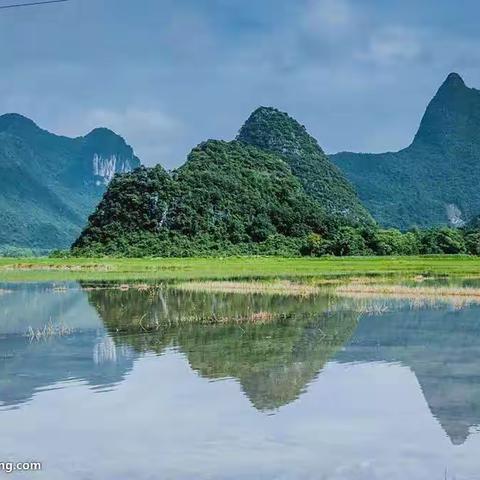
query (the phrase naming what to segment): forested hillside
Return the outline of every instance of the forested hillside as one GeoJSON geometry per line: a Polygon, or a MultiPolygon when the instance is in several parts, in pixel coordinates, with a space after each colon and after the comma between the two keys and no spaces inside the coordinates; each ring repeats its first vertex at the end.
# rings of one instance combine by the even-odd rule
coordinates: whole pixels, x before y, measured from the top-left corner
{"type": "Polygon", "coordinates": [[[480,253],[480,234],[475,225],[462,229],[443,228],[419,230],[404,233],[394,229],[381,229],[366,214],[351,188],[326,158],[319,157],[319,148],[314,140],[307,142],[313,157],[306,156],[307,147],[298,147],[298,137],[308,139],[303,128],[284,114],[271,109],[259,109],[250,118],[276,117],[286,122],[286,127],[273,122],[263,125],[267,131],[263,136],[258,125],[248,131],[256,138],[268,138],[261,149],[245,142],[247,130],[243,129],[239,140],[230,142],[210,140],[193,149],[184,165],[169,174],[160,166],[138,169],[133,172],[116,175],[86,227],[71,249],[75,255],[95,256],[104,255],[131,256],[198,256],[260,254],[293,256],[302,255],[395,255],[480,253]],[[312,181],[323,169],[311,167],[312,176],[306,174],[317,158],[330,181],[312,181]],[[296,169],[291,166],[292,158],[298,162],[296,169]],[[312,188],[320,185],[321,189],[315,193],[312,188]],[[289,160],[286,153],[294,152],[289,160]],[[294,171],[303,175],[303,181],[294,171]]]}
{"type": "Polygon", "coordinates": [[[328,225],[325,212],[317,202],[305,193],[301,184],[284,161],[276,156],[236,141],[228,142],[210,140],[200,145],[191,152],[186,163],[171,175],[167,174],[162,167],[144,168],[115,177],[94,214],[90,218],[88,226],[74,245],[75,252],[86,254],[108,254],[184,256],[218,252],[235,253],[298,253],[300,242],[310,233],[325,235],[328,225]]]}
{"type": "Polygon", "coordinates": [[[373,154],[340,153],[330,157],[356,187],[361,199],[377,221],[384,226],[406,229],[413,227],[429,227],[439,225],[461,226],[480,213],[480,190],[478,186],[480,175],[480,91],[467,87],[459,74],[451,73],[429,105],[413,142],[408,148],[396,153],[373,154]]]}
{"type": "Polygon", "coordinates": [[[317,142],[302,125],[285,113],[273,108],[259,107],[249,118],[240,131],[237,139],[244,142],[278,155],[288,163],[294,175],[298,177],[306,192],[319,201],[329,215],[336,217],[339,222],[356,225],[370,225],[374,223],[371,216],[361,203],[354,188],[334,164],[327,157],[317,142]]]}
{"type": "Polygon", "coordinates": [[[140,162],[123,139],[107,129],[96,129],[86,136],[73,139],[52,134],[40,128],[32,121],[19,114],[0,115],[0,221],[2,225],[0,232],[0,253],[22,249],[47,249],[67,247],[78,235],[116,172],[125,172],[139,166],[140,162]]]}

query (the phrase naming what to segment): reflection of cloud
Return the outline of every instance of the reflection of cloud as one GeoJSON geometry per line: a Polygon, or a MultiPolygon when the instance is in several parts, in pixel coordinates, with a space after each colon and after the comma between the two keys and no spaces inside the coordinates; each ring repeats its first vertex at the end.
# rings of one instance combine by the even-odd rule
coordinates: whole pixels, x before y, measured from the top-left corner
{"type": "Polygon", "coordinates": [[[116,346],[114,342],[111,337],[105,336],[94,345],[93,354],[93,359],[95,364],[99,365],[103,364],[107,362],[111,362],[116,363],[117,359],[117,353],[116,346]]]}
{"type": "Polygon", "coordinates": [[[93,360],[96,365],[102,365],[108,363],[120,363],[123,361],[134,359],[134,353],[132,349],[124,345],[117,346],[112,338],[108,335],[98,339],[93,348],[93,360]]]}

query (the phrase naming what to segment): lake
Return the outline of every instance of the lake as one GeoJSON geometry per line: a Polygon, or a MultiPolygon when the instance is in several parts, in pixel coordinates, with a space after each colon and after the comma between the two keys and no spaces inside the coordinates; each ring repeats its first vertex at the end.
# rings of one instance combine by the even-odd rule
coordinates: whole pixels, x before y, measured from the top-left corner
{"type": "Polygon", "coordinates": [[[446,480],[480,479],[480,306],[400,300],[366,301],[339,298],[329,292],[301,297],[250,293],[246,294],[178,291],[166,285],[156,288],[119,288],[113,284],[51,283],[1,284],[0,307],[0,461],[38,461],[43,463],[43,472],[15,473],[12,478],[93,480],[218,479],[446,480]]]}

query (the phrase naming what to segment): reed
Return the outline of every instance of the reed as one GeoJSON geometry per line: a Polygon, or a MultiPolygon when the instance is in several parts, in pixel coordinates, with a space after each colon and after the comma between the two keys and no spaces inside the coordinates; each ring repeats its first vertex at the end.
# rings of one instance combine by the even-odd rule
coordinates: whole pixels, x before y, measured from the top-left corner
{"type": "Polygon", "coordinates": [[[74,330],[62,322],[62,323],[55,324],[51,321],[50,321],[41,328],[34,328],[30,326],[26,332],[26,336],[32,341],[37,341],[44,340],[49,338],[58,337],[62,337],[67,336],[72,334],[74,330]]]}
{"type": "Polygon", "coordinates": [[[391,305],[388,305],[384,300],[376,298],[355,298],[344,296],[340,298],[336,298],[332,301],[327,310],[327,314],[335,314],[341,312],[353,312],[361,315],[363,314],[368,315],[383,315],[391,310],[391,305]]]}

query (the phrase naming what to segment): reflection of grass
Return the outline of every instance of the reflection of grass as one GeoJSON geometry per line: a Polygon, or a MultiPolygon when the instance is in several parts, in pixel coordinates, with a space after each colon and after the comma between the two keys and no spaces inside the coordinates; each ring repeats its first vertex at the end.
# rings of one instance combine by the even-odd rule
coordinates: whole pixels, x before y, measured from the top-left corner
{"type": "Polygon", "coordinates": [[[181,323],[186,325],[191,324],[205,325],[212,324],[234,324],[249,323],[262,324],[280,320],[286,317],[285,315],[272,313],[272,312],[261,311],[259,312],[254,312],[243,314],[224,316],[219,316],[214,314],[208,315],[191,315],[182,317],[180,322],[177,321],[158,323],[153,326],[149,325],[150,329],[146,328],[147,331],[160,329],[166,326],[169,326],[181,323]]]}
{"type": "Polygon", "coordinates": [[[149,291],[109,289],[87,291],[89,301],[112,326],[113,331],[122,333],[159,331],[174,326],[196,324],[206,325],[225,324],[262,324],[275,322],[289,318],[315,315],[329,308],[328,297],[315,295],[301,296],[246,294],[181,290],[170,288],[158,288],[149,291]]]}
{"type": "Polygon", "coordinates": [[[319,291],[318,287],[306,284],[298,283],[287,281],[263,282],[256,281],[246,282],[222,281],[206,281],[204,282],[186,282],[175,285],[175,288],[188,291],[198,291],[218,293],[231,293],[248,294],[257,293],[275,295],[300,296],[306,296],[318,293],[319,291]]]}
{"type": "Polygon", "coordinates": [[[457,306],[472,303],[480,303],[480,288],[465,287],[433,286],[426,286],[414,287],[403,285],[381,284],[363,284],[360,282],[356,282],[337,287],[335,291],[338,295],[356,299],[379,298],[385,298],[405,300],[409,300],[422,304],[426,301],[447,301],[452,303],[457,306]]]}
{"type": "Polygon", "coordinates": [[[120,259],[114,258],[92,259],[51,259],[47,258],[27,259],[18,259],[0,258],[0,279],[13,281],[48,280],[110,280],[157,279],[187,280],[192,279],[236,279],[273,277],[278,278],[339,276],[347,275],[354,276],[376,275],[443,276],[479,276],[480,268],[480,258],[463,256],[437,256],[419,257],[374,257],[310,258],[252,257],[166,259],[120,259]]]}

